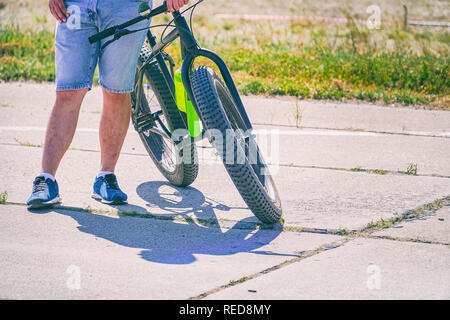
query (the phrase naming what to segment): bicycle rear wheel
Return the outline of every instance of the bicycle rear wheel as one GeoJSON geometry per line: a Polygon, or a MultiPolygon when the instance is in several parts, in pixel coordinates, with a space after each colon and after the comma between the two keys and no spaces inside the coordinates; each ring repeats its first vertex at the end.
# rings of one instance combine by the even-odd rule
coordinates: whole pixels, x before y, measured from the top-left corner
{"type": "MultiPolygon", "coordinates": [[[[135,83],[135,90],[132,94],[132,121],[138,131],[140,138],[144,145],[148,153],[160,172],[165,176],[168,181],[174,185],[182,187],[190,185],[196,178],[198,174],[198,159],[195,144],[189,142],[177,144],[173,141],[171,134],[174,130],[186,128],[182,113],[178,109],[173,96],[168,86],[157,62],[155,60],[148,63],[144,70],[143,93],[140,98],[139,110],[136,106],[137,86],[135,83]],[[151,119],[156,114],[159,121],[151,121],[147,127],[141,125],[147,119],[151,119]]],[[[138,69],[148,60],[151,50],[145,43],[141,50],[138,63],[138,69]]]]}
{"type": "Polygon", "coordinates": [[[280,221],[282,214],[281,202],[277,189],[253,135],[248,130],[237,106],[228,88],[211,68],[201,66],[194,70],[191,76],[192,88],[199,112],[210,141],[221,157],[228,173],[243,199],[257,218],[264,223],[271,224],[280,221]],[[221,140],[210,134],[212,130],[220,132],[221,140]]]}

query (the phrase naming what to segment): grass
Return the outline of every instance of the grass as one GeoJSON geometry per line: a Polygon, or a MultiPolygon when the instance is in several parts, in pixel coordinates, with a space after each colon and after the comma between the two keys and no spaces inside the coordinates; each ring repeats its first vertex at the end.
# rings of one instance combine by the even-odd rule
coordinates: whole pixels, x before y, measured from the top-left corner
{"type": "Polygon", "coordinates": [[[381,175],[385,175],[389,172],[387,170],[379,169],[374,169],[376,170],[368,171],[371,173],[381,175]]]}
{"type": "Polygon", "coordinates": [[[34,31],[30,29],[26,30],[20,30],[14,27],[2,27],[0,30],[0,79],[5,81],[20,80],[49,81],[54,81],[55,77],[54,62],[54,50],[53,33],[44,30],[40,31],[34,31]]]}
{"type": "Polygon", "coordinates": [[[247,278],[249,277],[243,277],[237,280],[230,280],[228,285],[231,286],[233,286],[244,282],[250,279],[247,278]]]}
{"type": "Polygon", "coordinates": [[[296,122],[296,127],[299,127],[302,119],[302,111],[299,106],[299,99],[295,99],[296,106],[296,110],[294,118],[296,122]]]}
{"type": "Polygon", "coordinates": [[[417,164],[413,163],[410,163],[407,168],[405,173],[409,175],[417,175],[417,164]]]}
{"type": "Polygon", "coordinates": [[[0,204],[6,204],[8,196],[8,192],[6,191],[2,191],[4,192],[0,193],[0,204]]]}
{"type": "MultiPolygon", "coordinates": [[[[444,29],[409,28],[405,29],[399,24],[372,31],[363,26],[352,24],[345,26],[298,22],[251,22],[240,20],[216,20],[204,15],[194,17],[194,31],[201,45],[219,53],[227,63],[242,95],[286,95],[310,99],[345,100],[353,99],[386,104],[419,105],[437,109],[450,110],[449,50],[450,34],[444,29]]],[[[4,23],[0,28],[0,81],[32,80],[37,81],[55,81],[53,40],[54,30],[32,28],[4,23]]],[[[181,64],[178,47],[170,46],[167,50],[175,59],[177,66],[181,64]]],[[[154,24],[167,22],[167,15],[155,18],[154,24]]],[[[48,21],[37,15],[39,21],[48,21]]],[[[348,11],[345,16],[352,18],[348,11]]]]}
{"type": "Polygon", "coordinates": [[[20,146],[29,147],[41,148],[44,146],[41,144],[34,144],[28,141],[24,141],[17,139],[19,138],[14,138],[14,139],[20,146]]]}
{"type": "Polygon", "coordinates": [[[409,175],[417,175],[418,173],[417,164],[415,163],[410,163],[405,171],[399,170],[398,173],[409,175]]]}
{"type": "Polygon", "coordinates": [[[395,171],[380,169],[364,169],[360,167],[356,167],[348,169],[342,168],[341,167],[340,170],[353,172],[365,172],[365,173],[382,175],[391,174],[396,174],[394,173],[401,174],[417,176],[418,174],[417,164],[415,163],[410,163],[405,171],[399,170],[395,171]]]}
{"type": "Polygon", "coordinates": [[[342,169],[344,170],[354,172],[363,172],[372,174],[385,175],[389,173],[390,173],[390,171],[381,169],[364,169],[360,167],[354,167],[356,168],[346,169],[342,169]]]}
{"type": "Polygon", "coordinates": [[[411,210],[399,216],[384,220],[382,217],[379,221],[369,223],[365,229],[365,231],[370,230],[374,230],[390,228],[392,226],[400,222],[404,221],[408,219],[420,217],[430,214],[443,207],[449,200],[448,197],[444,199],[439,199],[425,205],[414,210],[411,210]]]}
{"type": "Polygon", "coordinates": [[[385,54],[379,55],[374,52],[369,52],[363,55],[345,51],[332,52],[330,48],[326,51],[309,48],[296,53],[286,52],[276,52],[268,50],[252,51],[240,50],[241,54],[236,54],[236,50],[224,52],[230,63],[230,68],[234,71],[241,72],[247,76],[240,81],[241,89],[244,94],[267,94],[300,96],[304,98],[340,100],[353,98],[371,101],[382,101],[386,103],[421,104],[431,104],[439,99],[439,95],[448,97],[450,85],[447,75],[448,71],[448,59],[431,56],[409,56],[398,54],[385,54]]]}

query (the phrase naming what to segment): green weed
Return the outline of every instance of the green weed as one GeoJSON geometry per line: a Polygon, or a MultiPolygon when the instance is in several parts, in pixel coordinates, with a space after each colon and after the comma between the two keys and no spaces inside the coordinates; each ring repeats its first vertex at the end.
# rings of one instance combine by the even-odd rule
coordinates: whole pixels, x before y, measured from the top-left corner
{"type": "Polygon", "coordinates": [[[40,144],[35,144],[31,143],[28,141],[24,141],[20,140],[17,138],[13,139],[21,146],[28,147],[33,147],[40,148],[44,145],[40,144]]]}
{"type": "Polygon", "coordinates": [[[417,175],[417,164],[413,163],[409,164],[406,170],[406,174],[413,175],[417,175]]]}
{"type": "Polygon", "coordinates": [[[4,192],[0,193],[0,204],[6,204],[8,196],[8,192],[6,191],[2,191],[4,192]]]}
{"type": "Polygon", "coordinates": [[[381,175],[385,175],[389,172],[386,170],[380,169],[377,169],[369,171],[371,173],[381,175]]]}

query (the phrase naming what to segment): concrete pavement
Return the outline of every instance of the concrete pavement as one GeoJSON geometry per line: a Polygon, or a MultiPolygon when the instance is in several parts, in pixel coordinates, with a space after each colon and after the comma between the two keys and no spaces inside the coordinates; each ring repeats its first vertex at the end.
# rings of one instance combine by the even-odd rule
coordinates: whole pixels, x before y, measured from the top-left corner
{"type": "Polygon", "coordinates": [[[101,107],[100,89],[96,88],[89,93],[83,106],[76,135],[72,145],[62,162],[57,176],[63,200],[62,207],[42,212],[28,212],[23,204],[30,193],[33,178],[39,171],[45,128],[54,95],[52,84],[0,83],[0,113],[0,192],[7,191],[8,197],[5,205],[0,205],[1,255],[0,298],[19,299],[185,299],[189,298],[228,299],[450,299],[449,207],[450,201],[450,112],[376,106],[370,104],[305,101],[283,98],[243,97],[249,113],[260,137],[268,133],[275,142],[266,151],[283,204],[285,225],[262,229],[237,192],[222,165],[206,143],[200,144],[200,174],[189,188],[177,188],[168,184],[147,155],[137,135],[130,128],[117,169],[120,184],[129,196],[129,204],[121,207],[104,205],[90,198],[93,179],[98,170],[100,156],[97,130],[101,107]],[[417,169],[406,174],[408,167],[417,169]],[[374,226],[390,226],[381,230],[374,226]]]}

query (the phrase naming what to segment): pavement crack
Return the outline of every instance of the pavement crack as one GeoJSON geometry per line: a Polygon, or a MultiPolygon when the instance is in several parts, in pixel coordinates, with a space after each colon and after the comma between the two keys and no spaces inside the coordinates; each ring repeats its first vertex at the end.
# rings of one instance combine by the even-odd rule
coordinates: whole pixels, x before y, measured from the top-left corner
{"type": "MultiPolygon", "coordinates": [[[[225,229],[250,230],[256,230],[260,229],[265,230],[302,233],[322,234],[343,236],[347,235],[349,231],[342,229],[330,229],[309,227],[282,225],[278,223],[273,225],[267,225],[260,222],[241,222],[237,227],[236,223],[240,221],[221,218],[208,218],[210,219],[192,217],[179,215],[162,215],[123,210],[109,210],[97,209],[88,207],[84,208],[81,207],[62,205],[53,206],[50,210],[63,210],[111,216],[122,217],[129,217],[145,219],[150,219],[168,221],[174,221],[186,223],[190,223],[207,227],[225,229]]],[[[25,203],[7,201],[2,205],[9,205],[26,206],[25,203]]]]}
{"type": "Polygon", "coordinates": [[[431,240],[428,240],[420,238],[397,237],[396,237],[384,235],[383,236],[369,235],[364,236],[362,234],[360,238],[376,239],[383,240],[389,240],[403,242],[407,242],[418,243],[427,244],[440,245],[449,246],[450,244],[450,243],[431,240]]]}
{"type": "Polygon", "coordinates": [[[450,178],[450,176],[431,173],[430,174],[422,173],[418,173],[412,174],[405,171],[397,170],[373,169],[367,168],[367,169],[356,167],[358,168],[350,168],[334,167],[326,166],[304,165],[299,165],[291,163],[292,164],[270,164],[275,166],[295,168],[308,169],[315,169],[328,170],[348,172],[359,173],[373,174],[382,175],[397,175],[406,176],[425,177],[450,178]]]}
{"type": "MultiPolygon", "coordinates": [[[[303,165],[291,163],[282,163],[278,164],[274,163],[268,163],[268,165],[283,167],[288,168],[310,169],[329,170],[346,172],[359,173],[373,174],[380,175],[397,175],[404,176],[427,177],[443,178],[450,179],[450,175],[445,175],[433,173],[414,173],[414,174],[399,170],[380,169],[362,168],[358,167],[354,168],[349,168],[326,166],[307,165],[303,165]]],[[[16,140],[17,143],[0,142],[0,145],[9,146],[23,147],[36,148],[43,148],[43,144],[33,144],[27,141],[20,141],[16,140]]],[[[81,148],[75,147],[71,147],[67,150],[73,151],[86,152],[96,153],[100,153],[100,150],[81,148]]],[[[143,153],[121,152],[122,155],[134,156],[143,157],[147,157],[150,155],[143,153]]],[[[200,144],[197,148],[209,148],[211,147],[200,146],[200,144]]]]}
{"type": "Polygon", "coordinates": [[[276,124],[257,122],[252,123],[256,126],[282,127],[297,129],[324,130],[333,131],[356,132],[361,132],[377,134],[382,135],[398,135],[402,136],[425,137],[434,138],[449,139],[450,135],[448,132],[441,133],[425,132],[424,133],[418,132],[397,132],[381,131],[360,129],[344,128],[323,127],[313,126],[309,126],[281,124],[276,124]]]}
{"type": "MultiPolygon", "coordinates": [[[[207,227],[228,229],[251,230],[260,229],[287,232],[322,234],[342,236],[355,236],[366,237],[370,234],[377,231],[389,228],[399,223],[408,219],[416,219],[433,214],[437,210],[450,203],[450,196],[446,196],[412,210],[408,210],[402,214],[388,219],[381,219],[377,221],[371,222],[365,227],[359,230],[348,230],[344,228],[332,229],[334,228],[323,228],[307,227],[292,225],[282,225],[278,224],[270,225],[263,224],[260,222],[248,222],[242,223],[238,226],[234,225],[239,221],[221,218],[201,218],[179,215],[167,215],[153,214],[149,212],[143,213],[125,209],[117,210],[107,210],[88,207],[83,208],[74,206],[58,205],[52,208],[55,209],[89,213],[93,214],[110,215],[121,217],[128,217],[190,223],[207,227]]],[[[6,201],[2,205],[11,205],[26,206],[25,203],[6,201]]]]}
{"type": "MultiPolygon", "coordinates": [[[[87,207],[85,208],[73,206],[61,205],[55,205],[54,207],[47,209],[53,211],[58,210],[62,210],[110,216],[123,217],[127,217],[165,221],[172,221],[195,224],[205,227],[225,229],[252,230],[258,229],[271,230],[277,230],[286,231],[278,224],[268,226],[258,222],[248,222],[242,223],[238,226],[234,225],[239,221],[220,218],[211,218],[207,219],[180,215],[161,215],[149,213],[142,213],[133,211],[119,210],[106,210],[87,207]]],[[[26,207],[26,203],[6,201],[0,205],[12,205],[26,207]]]]}
{"type": "Polygon", "coordinates": [[[282,268],[292,264],[303,260],[321,253],[326,251],[331,250],[338,248],[350,240],[350,238],[345,238],[323,245],[318,248],[314,250],[304,251],[300,253],[297,257],[290,259],[284,261],[278,264],[265,269],[259,272],[244,276],[236,280],[230,280],[229,283],[215,288],[195,296],[188,298],[188,300],[200,300],[210,295],[226,289],[236,285],[241,284],[248,281],[259,277],[282,268]]]}
{"type": "MultiPolygon", "coordinates": [[[[33,144],[26,141],[18,141],[18,143],[16,143],[0,142],[0,145],[9,146],[21,147],[36,148],[43,148],[43,144],[33,144]]],[[[82,148],[74,147],[69,147],[69,151],[89,152],[94,153],[100,153],[100,150],[82,148]]],[[[121,155],[138,156],[142,156],[149,157],[149,154],[139,153],[125,152],[121,152],[121,155]]]]}

